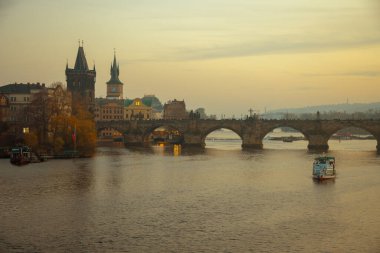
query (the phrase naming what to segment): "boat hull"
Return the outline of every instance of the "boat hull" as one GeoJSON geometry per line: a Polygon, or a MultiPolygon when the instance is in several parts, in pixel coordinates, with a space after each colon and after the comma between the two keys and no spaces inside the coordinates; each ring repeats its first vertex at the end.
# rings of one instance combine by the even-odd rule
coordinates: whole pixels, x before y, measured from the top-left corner
{"type": "Polygon", "coordinates": [[[332,180],[336,178],[336,177],[335,175],[329,176],[326,175],[322,176],[317,176],[313,175],[313,179],[316,180],[320,181],[327,180],[332,180]]]}
{"type": "Polygon", "coordinates": [[[25,165],[30,163],[30,161],[28,160],[11,160],[11,162],[10,160],[11,164],[19,166],[25,165]]]}

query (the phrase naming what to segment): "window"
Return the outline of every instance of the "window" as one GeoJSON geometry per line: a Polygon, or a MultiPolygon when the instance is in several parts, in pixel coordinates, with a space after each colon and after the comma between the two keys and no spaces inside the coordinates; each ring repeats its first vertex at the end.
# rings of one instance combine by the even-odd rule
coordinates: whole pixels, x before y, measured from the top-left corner
{"type": "Polygon", "coordinates": [[[0,105],[2,106],[6,106],[7,104],[7,100],[5,96],[1,96],[3,97],[0,97],[0,105]]]}
{"type": "Polygon", "coordinates": [[[140,101],[136,101],[135,104],[136,106],[140,106],[141,104],[141,102],[140,101]]]}
{"type": "Polygon", "coordinates": [[[16,97],[11,97],[11,101],[14,102],[16,101],[16,97]]]}

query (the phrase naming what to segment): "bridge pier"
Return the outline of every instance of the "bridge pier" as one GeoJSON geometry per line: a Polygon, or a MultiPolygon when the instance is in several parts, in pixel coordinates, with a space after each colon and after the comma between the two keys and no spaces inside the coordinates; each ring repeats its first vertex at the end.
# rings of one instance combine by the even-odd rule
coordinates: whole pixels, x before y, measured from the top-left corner
{"type": "Polygon", "coordinates": [[[328,142],[328,138],[322,135],[309,135],[307,137],[309,141],[308,148],[309,150],[320,151],[328,151],[329,147],[328,142]]]}
{"type": "Polygon", "coordinates": [[[203,148],[205,147],[205,143],[200,133],[185,133],[184,135],[184,139],[183,146],[186,147],[203,148]]]}
{"type": "Polygon", "coordinates": [[[243,149],[252,150],[259,150],[263,149],[263,145],[262,143],[260,144],[244,144],[243,142],[242,147],[243,149]]]}
{"type": "Polygon", "coordinates": [[[261,136],[259,134],[251,133],[246,133],[248,134],[244,134],[242,138],[242,148],[245,149],[251,149],[258,150],[263,149],[263,144],[261,136]]]}
{"type": "Polygon", "coordinates": [[[124,135],[124,144],[127,146],[137,147],[141,147],[144,146],[144,139],[142,135],[140,134],[128,134],[124,135]]]}

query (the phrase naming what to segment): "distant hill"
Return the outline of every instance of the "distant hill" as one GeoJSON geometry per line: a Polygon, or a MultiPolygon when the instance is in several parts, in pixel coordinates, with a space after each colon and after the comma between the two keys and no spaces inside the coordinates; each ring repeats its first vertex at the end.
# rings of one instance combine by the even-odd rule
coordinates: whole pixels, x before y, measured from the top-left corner
{"type": "Polygon", "coordinates": [[[367,112],[370,110],[376,111],[380,111],[380,102],[376,102],[374,103],[354,103],[350,104],[346,103],[342,104],[336,104],[326,105],[312,106],[299,108],[295,108],[279,109],[270,111],[269,114],[278,113],[292,113],[296,114],[309,113],[316,113],[318,110],[320,113],[327,112],[344,112],[348,113],[363,112],[367,112]]]}

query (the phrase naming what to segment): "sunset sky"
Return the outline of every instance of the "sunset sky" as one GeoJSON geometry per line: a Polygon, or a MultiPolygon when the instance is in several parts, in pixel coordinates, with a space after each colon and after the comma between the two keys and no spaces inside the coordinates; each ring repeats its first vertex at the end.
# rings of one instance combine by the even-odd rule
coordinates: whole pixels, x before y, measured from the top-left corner
{"type": "Polygon", "coordinates": [[[184,99],[188,109],[205,108],[207,113],[233,115],[248,114],[248,109],[265,110],[347,102],[380,102],[380,1],[376,0],[194,0],[117,0],[111,1],[89,0],[78,1],[70,0],[61,1],[45,0],[0,0],[0,85],[16,82],[43,82],[47,84],[57,81],[65,82],[65,66],[73,67],[78,47],[78,39],[83,40],[87,60],[92,69],[94,61],[97,69],[96,97],[106,97],[106,82],[110,79],[109,70],[115,48],[120,67],[120,79],[124,84],[124,95],[129,98],[141,97],[145,94],[155,94],[163,103],[170,99],[184,99]]]}

